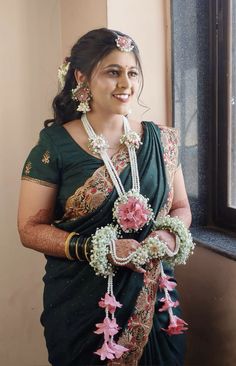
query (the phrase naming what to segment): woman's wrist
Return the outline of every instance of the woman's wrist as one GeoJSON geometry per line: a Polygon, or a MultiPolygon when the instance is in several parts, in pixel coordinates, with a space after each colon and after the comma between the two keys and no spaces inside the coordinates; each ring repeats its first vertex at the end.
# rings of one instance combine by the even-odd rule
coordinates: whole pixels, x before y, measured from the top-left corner
{"type": "MultiPolygon", "coordinates": [[[[176,236],[176,247],[172,250],[167,247],[167,252],[166,250],[167,258],[165,259],[171,266],[175,266],[177,264],[185,264],[190,254],[192,254],[195,246],[193,242],[191,234],[183,222],[180,218],[176,216],[172,217],[168,215],[167,216],[161,217],[154,221],[154,227],[153,227],[155,231],[162,232],[163,237],[167,237],[166,230],[169,234],[169,241],[171,237],[171,234],[176,236]]],[[[169,243],[170,246],[170,240],[169,243]]]]}
{"type": "Polygon", "coordinates": [[[68,259],[72,261],[74,260],[85,261],[90,261],[91,241],[92,239],[89,237],[85,237],[75,232],[71,232],[67,237],[65,241],[65,254],[67,258],[68,259]]]}
{"type": "Polygon", "coordinates": [[[169,250],[173,252],[175,252],[176,248],[176,235],[173,233],[167,230],[154,230],[147,236],[149,237],[153,237],[158,236],[160,240],[164,241],[168,247],[169,250]]]}

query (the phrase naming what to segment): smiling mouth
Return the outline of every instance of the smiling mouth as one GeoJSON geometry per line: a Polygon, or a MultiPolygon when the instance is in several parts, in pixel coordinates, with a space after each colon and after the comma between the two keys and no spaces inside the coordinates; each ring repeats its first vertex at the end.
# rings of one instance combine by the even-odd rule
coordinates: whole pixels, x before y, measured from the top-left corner
{"type": "Polygon", "coordinates": [[[113,94],[113,97],[122,102],[127,102],[130,96],[129,94],[113,94]]]}

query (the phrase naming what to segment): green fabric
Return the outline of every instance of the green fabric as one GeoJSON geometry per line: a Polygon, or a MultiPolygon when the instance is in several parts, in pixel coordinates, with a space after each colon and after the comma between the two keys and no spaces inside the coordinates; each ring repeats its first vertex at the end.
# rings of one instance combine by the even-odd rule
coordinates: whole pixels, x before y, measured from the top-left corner
{"type": "MultiPolygon", "coordinates": [[[[55,257],[47,256],[46,273],[44,277],[44,310],[40,320],[45,330],[45,336],[49,354],[49,360],[53,366],[106,365],[93,353],[102,343],[102,337],[93,333],[96,324],[102,321],[104,317],[104,311],[98,307],[98,301],[106,293],[107,280],[95,275],[91,267],[86,262],[73,262],[55,257]]],[[[104,226],[112,221],[112,208],[117,197],[117,193],[114,189],[100,206],[93,212],[81,218],[72,220],[61,220],[63,215],[66,201],[92,174],[96,170],[103,165],[102,161],[85,152],[71,137],[63,127],[53,125],[41,131],[39,143],[32,151],[27,160],[22,173],[23,178],[40,180],[55,184],[59,187],[56,204],[54,225],[66,231],[78,231],[81,235],[89,236],[95,232],[97,227],[104,226]],[[41,162],[46,150],[49,151],[50,158],[47,164],[41,162]],[[30,161],[32,166],[30,171],[25,172],[26,166],[30,161]]],[[[137,154],[141,189],[141,193],[147,197],[156,215],[166,202],[169,189],[167,182],[163,157],[163,148],[160,137],[160,129],[151,122],[143,122],[144,129],[143,142],[137,154]]],[[[152,330],[139,365],[157,365],[166,366],[183,365],[184,336],[169,336],[159,328],[166,328],[168,321],[166,314],[158,312],[158,301],[152,330]]],[[[118,324],[123,328],[126,326],[134,308],[137,297],[143,285],[143,275],[123,268],[118,270],[114,280],[114,294],[123,305],[116,314],[118,324]]],[[[129,164],[122,172],[120,176],[126,191],[131,188],[131,179],[129,164]]],[[[150,232],[150,225],[134,235],[127,234],[123,237],[132,237],[141,242],[150,232]]],[[[158,292],[157,297],[163,297],[162,293],[158,292]]],[[[174,314],[179,315],[178,307],[174,314]]],[[[177,297],[176,291],[171,294],[177,297]]]]}

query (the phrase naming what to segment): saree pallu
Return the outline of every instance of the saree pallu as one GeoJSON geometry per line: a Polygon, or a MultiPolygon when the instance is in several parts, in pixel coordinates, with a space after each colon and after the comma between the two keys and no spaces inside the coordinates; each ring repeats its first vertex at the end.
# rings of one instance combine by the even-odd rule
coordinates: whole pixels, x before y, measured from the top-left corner
{"type": "MultiPolygon", "coordinates": [[[[116,342],[130,349],[118,360],[102,361],[94,353],[103,344],[103,337],[94,333],[96,323],[102,322],[104,318],[104,310],[98,307],[98,302],[107,290],[107,280],[96,275],[87,262],[80,262],[48,256],[44,281],[44,309],[41,318],[49,354],[49,361],[53,366],[122,365],[141,365],[178,366],[183,365],[185,342],[184,335],[170,336],[160,329],[168,327],[168,312],[158,312],[161,305],[158,301],[164,294],[157,288],[160,271],[159,261],[152,261],[147,265],[145,274],[136,273],[124,267],[118,269],[114,279],[114,296],[124,305],[116,311],[117,322],[121,328],[118,334],[114,337],[116,342]]],[[[41,141],[38,148],[42,154],[47,148],[52,164],[51,171],[46,179],[40,179],[40,173],[34,173],[34,166],[29,174],[23,174],[23,179],[35,179],[59,185],[54,226],[69,232],[74,231],[84,236],[90,236],[100,227],[112,223],[112,209],[117,196],[115,189],[110,184],[102,161],[93,157],[77,146],[63,127],[56,126],[47,128],[46,132],[41,134],[41,141]],[[71,188],[72,177],[77,179],[71,188]],[[83,213],[78,210],[84,204],[83,213]],[[79,160],[75,164],[75,153],[79,160]],[[87,169],[82,168],[84,161],[87,169]],[[59,151],[61,156],[55,158],[59,151]],[[79,182],[76,177],[80,173],[79,182]],[[94,179],[99,176],[99,182],[94,179]],[[108,187],[105,193],[103,187],[108,187]]],[[[143,143],[137,153],[137,157],[141,190],[141,194],[149,198],[149,202],[156,216],[167,214],[170,208],[173,195],[173,173],[177,165],[177,149],[176,131],[172,129],[161,129],[150,122],[142,122],[144,130],[143,143]]],[[[119,152],[114,158],[118,165],[121,180],[126,191],[132,188],[129,160],[119,152]]],[[[151,229],[151,224],[134,234],[123,234],[124,238],[133,238],[140,242],[145,239],[151,229]]],[[[24,169],[34,160],[36,155],[35,148],[33,156],[29,157],[24,169]]],[[[171,297],[175,301],[179,295],[174,290],[171,297]]],[[[171,270],[164,264],[165,272],[172,276],[171,270]]],[[[180,308],[174,308],[174,313],[180,317],[180,308]]]]}

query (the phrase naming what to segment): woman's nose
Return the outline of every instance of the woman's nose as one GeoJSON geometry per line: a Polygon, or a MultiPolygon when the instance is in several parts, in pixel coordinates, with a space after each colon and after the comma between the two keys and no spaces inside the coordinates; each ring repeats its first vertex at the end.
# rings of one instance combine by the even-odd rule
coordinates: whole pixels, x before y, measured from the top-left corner
{"type": "Polygon", "coordinates": [[[128,74],[122,74],[118,80],[118,87],[123,89],[130,88],[131,84],[128,74]]]}

